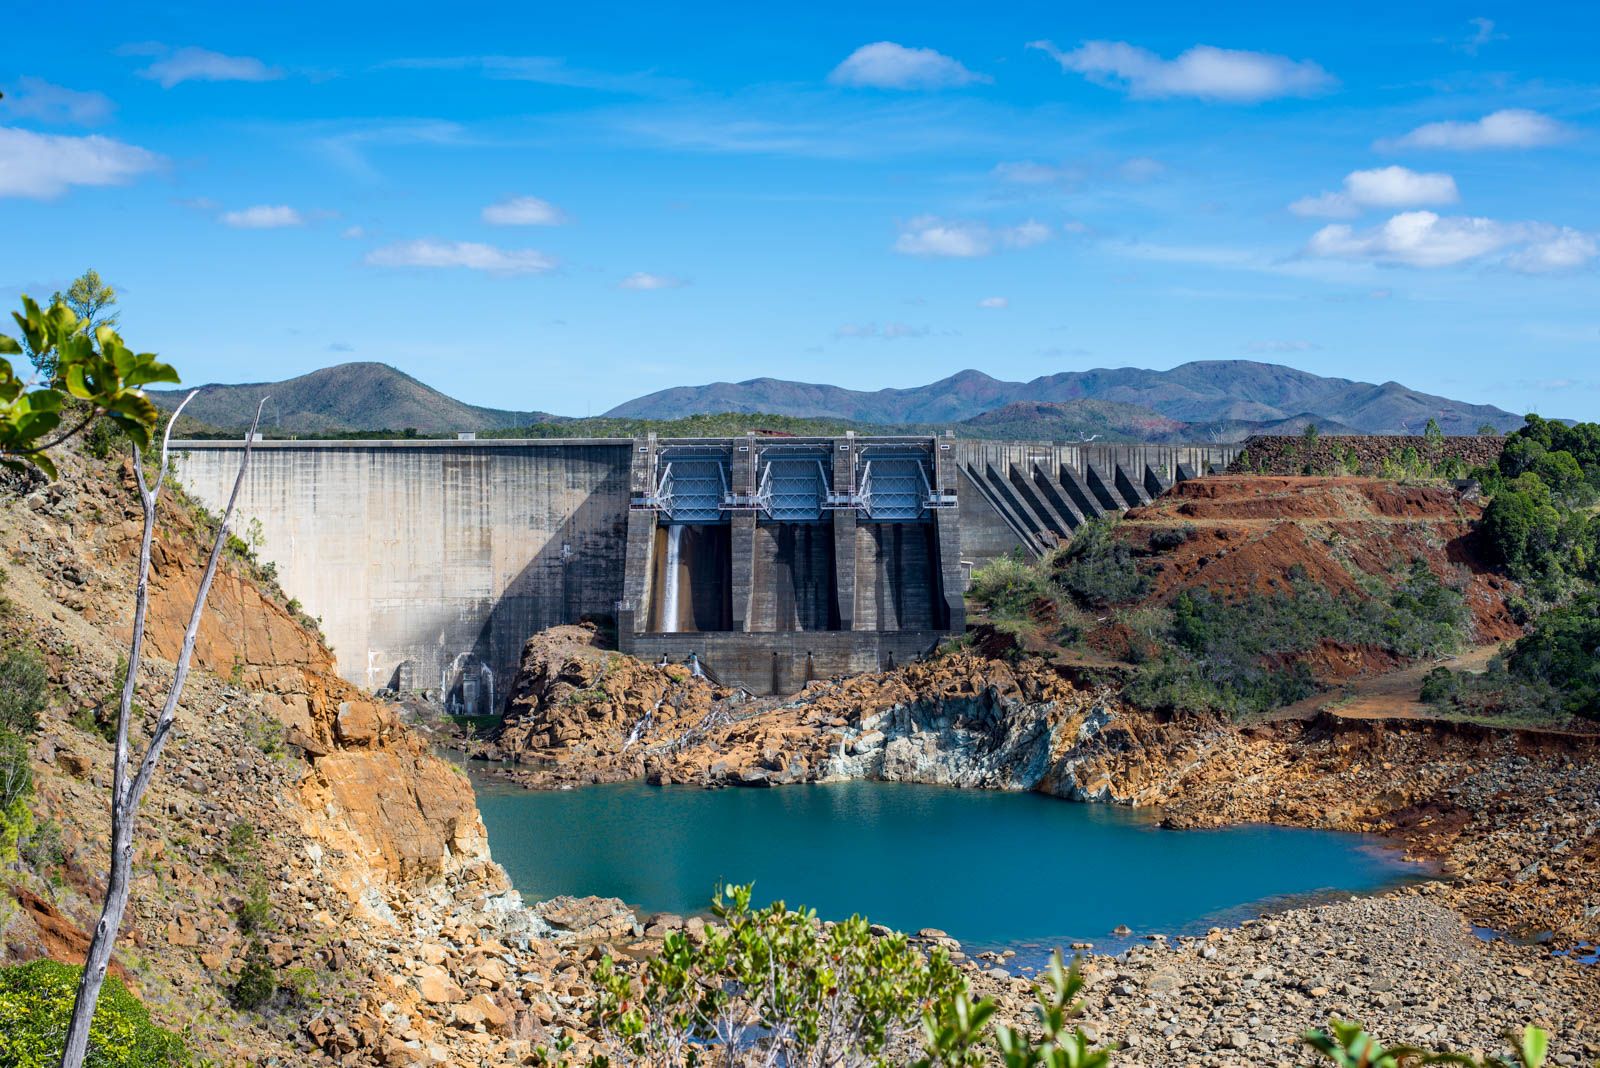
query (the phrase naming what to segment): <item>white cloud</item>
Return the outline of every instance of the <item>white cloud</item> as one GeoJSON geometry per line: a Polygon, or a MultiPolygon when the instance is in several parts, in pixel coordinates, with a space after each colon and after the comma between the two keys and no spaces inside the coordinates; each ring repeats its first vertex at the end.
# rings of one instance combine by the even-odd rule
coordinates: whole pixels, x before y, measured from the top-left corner
{"type": "Polygon", "coordinates": [[[1289,205],[1289,210],[1297,215],[1339,218],[1353,217],[1366,207],[1397,208],[1456,203],[1460,198],[1453,176],[1443,173],[1419,173],[1398,165],[1381,168],[1352,172],[1344,178],[1344,191],[1302,198],[1289,205]]]}
{"type": "Polygon", "coordinates": [[[1080,168],[1064,165],[1052,165],[1026,160],[1002,162],[996,165],[993,172],[995,177],[1007,182],[1023,185],[1071,184],[1084,178],[1086,173],[1080,168]]]}
{"type": "Polygon", "coordinates": [[[635,272],[622,280],[618,285],[623,289],[643,291],[649,291],[681,288],[689,284],[687,280],[672,276],[643,272],[635,272]]]}
{"type": "Polygon", "coordinates": [[[93,126],[108,120],[115,108],[110,99],[100,92],[71,90],[34,77],[24,76],[17,79],[16,89],[8,93],[0,105],[13,115],[45,123],[93,126]]]}
{"type": "Polygon", "coordinates": [[[876,339],[888,341],[928,336],[930,330],[926,327],[916,326],[900,322],[889,322],[880,327],[876,323],[854,324],[844,324],[835,331],[835,339],[858,340],[876,339]]]}
{"type": "Polygon", "coordinates": [[[1319,64],[1267,53],[1216,48],[1208,45],[1195,45],[1170,61],[1147,49],[1123,42],[1091,41],[1068,53],[1047,40],[1031,42],[1027,47],[1045,52],[1065,70],[1078,73],[1099,84],[1125,89],[1131,96],[1150,98],[1186,96],[1208,100],[1247,103],[1288,96],[1307,96],[1330,89],[1336,82],[1319,64]]]}
{"type": "Polygon", "coordinates": [[[984,309],[1004,309],[1009,307],[1009,299],[1002,296],[994,296],[980,299],[978,302],[978,307],[984,309]]]}
{"type": "Polygon", "coordinates": [[[351,240],[360,239],[366,236],[365,228],[359,225],[352,225],[345,228],[341,233],[342,238],[351,240]]]}
{"type": "Polygon", "coordinates": [[[1508,256],[1506,262],[1509,267],[1523,273],[1555,273],[1573,270],[1583,267],[1600,255],[1600,245],[1595,236],[1563,226],[1554,232],[1532,242],[1524,248],[1508,256]]]}
{"type": "Polygon", "coordinates": [[[157,81],[164,88],[170,88],[187,81],[232,81],[261,82],[280,79],[285,75],[281,68],[273,67],[254,57],[233,56],[195,47],[186,47],[175,50],[139,72],[140,76],[157,81]]]}
{"type": "Polygon", "coordinates": [[[244,209],[226,212],[219,217],[221,221],[231,227],[243,229],[269,229],[302,226],[306,219],[295,209],[286,205],[256,205],[244,209]]]}
{"type": "Polygon", "coordinates": [[[1495,21],[1484,17],[1475,17],[1468,20],[1468,24],[1471,28],[1469,35],[1456,46],[1459,51],[1475,56],[1486,45],[1494,41],[1507,39],[1507,34],[1495,31],[1495,21]]]}
{"type": "Polygon", "coordinates": [[[1311,341],[1300,339],[1271,339],[1251,341],[1247,346],[1247,351],[1259,354],[1285,354],[1318,350],[1322,347],[1311,341]]]}
{"type": "Polygon", "coordinates": [[[1053,235],[1046,224],[1031,219],[1012,227],[995,228],[981,222],[943,220],[933,216],[919,216],[903,224],[894,246],[895,251],[905,255],[954,258],[974,258],[989,255],[998,248],[1026,248],[1043,243],[1053,235]]]}
{"type": "Polygon", "coordinates": [[[909,90],[914,89],[939,89],[989,81],[987,77],[970,70],[957,60],[929,48],[909,48],[887,40],[860,46],[828,75],[829,83],[843,86],[909,90]]]}
{"type": "Polygon", "coordinates": [[[1317,195],[1302,197],[1289,204],[1288,209],[1291,213],[1306,217],[1331,218],[1351,218],[1360,214],[1361,209],[1347,194],[1336,192],[1325,192],[1317,195]]]}
{"type": "Polygon", "coordinates": [[[1166,165],[1159,160],[1149,157],[1133,157],[1123,162],[1118,169],[1119,176],[1130,182],[1143,182],[1157,179],[1166,172],[1166,165]]]}
{"type": "Polygon", "coordinates": [[[532,196],[516,196],[486,207],[482,210],[482,219],[487,223],[504,226],[523,225],[535,225],[544,226],[561,225],[567,221],[565,214],[548,201],[532,196]]]}
{"type": "Polygon", "coordinates": [[[1443,217],[1427,210],[1399,213],[1378,227],[1358,232],[1346,223],[1326,226],[1311,237],[1306,251],[1312,256],[1361,260],[1423,268],[1451,267],[1503,252],[1505,266],[1526,273],[1550,273],[1580,268],[1594,259],[1600,248],[1593,236],[1573,229],[1544,223],[1506,223],[1483,217],[1443,217]]]}
{"type": "Polygon", "coordinates": [[[1397,139],[1378,142],[1378,148],[1440,149],[1464,151],[1530,148],[1552,145],[1568,139],[1572,132],[1558,121],[1534,111],[1522,109],[1502,109],[1475,121],[1445,121],[1425,124],[1397,139]]]}
{"type": "Polygon", "coordinates": [[[421,239],[394,243],[374,250],[366,255],[364,262],[371,266],[392,267],[463,268],[498,274],[520,274],[543,273],[553,270],[557,265],[555,260],[543,253],[532,249],[510,250],[476,242],[448,242],[421,239]]]}
{"type": "Polygon", "coordinates": [[[140,174],[156,169],[163,161],[159,155],[142,148],[98,135],[80,137],[37,133],[17,128],[0,127],[0,197],[13,196],[45,199],[60,196],[70,185],[103,186],[124,184],[140,174]]]}

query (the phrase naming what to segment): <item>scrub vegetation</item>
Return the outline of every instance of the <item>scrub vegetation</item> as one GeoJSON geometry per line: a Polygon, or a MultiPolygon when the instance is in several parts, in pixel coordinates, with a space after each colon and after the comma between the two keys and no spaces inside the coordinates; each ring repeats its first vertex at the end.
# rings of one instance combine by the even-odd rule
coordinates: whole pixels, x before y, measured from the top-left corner
{"type": "Polygon", "coordinates": [[[1527,596],[1515,606],[1529,628],[1504,659],[1492,662],[1486,673],[1468,674],[1439,669],[1429,675],[1422,697],[1448,711],[1511,715],[1568,715],[1600,720],[1600,508],[1600,423],[1568,425],[1528,415],[1526,426],[1510,435],[1496,465],[1473,472],[1491,499],[1482,519],[1483,535],[1497,563],[1522,584],[1527,596]]]}
{"type": "MultiPolygon", "coordinates": [[[[946,950],[936,945],[925,958],[902,934],[877,935],[861,916],[823,925],[809,908],[790,909],[782,902],[752,910],[752,885],[720,889],[712,903],[718,921],[699,940],[674,931],[633,976],[607,956],[595,974],[601,992],[594,1013],[602,1047],[583,1062],[591,1068],[631,1065],[674,1068],[702,1065],[965,1068],[998,1063],[1006,1068],[1109,1068],[1116,1063],[1117,1043],[1100,1044],[1076,1023],[1084,981],[1075,962],[1067,967],[1057,953],[1037,985],[1034,1026],[1024,1029],[999,1022],[993,999],[976,999],[946,950]]],[[[1308,1046],[1340,1068],[1380,1068],[1447,1063],[1485,1068],[1543,1068],[1549,1034],[1534,1026],[1514,1037],[1512,1059],[1473,1057],[1406,1046],[1385,1048],[1359,1025],[1336,1019],[1303,1037],[1308,1046]]],[[[536,1052],[536,1063],[573,1068],[569,1039],[536,1052]]]]}
{"type": "MultiPolygon", "coordinates": [[[[1416,560],[1392,589],[1367,579],[1361,595],[1335,594],[1313,582],[1302,568],[1290,567],[1284,589],[1269,593],[1250,591],[1231,598],[1204,588],[1180,591],[1169,605],[1138,603],[1150,586],[1128,541],[1116,536],[1115,519],[1087,523],[1068,546],[1035,563],[1008,556],[974,572],[970,596],[988,609],[990,619],[998,628],[1015,630],[1050,621],[1051,640],[1067,647],[1079,645],[1098,621],[1125,629],[1134,670],[1122,696],[1148,709],[1195,709],[1239,715],[1263,712],[1324,690],[1305,659],[1326,643],[1368,648],[1393,658],[1412,659],[1453,651],[1464,640],[1469,622],[1461,591],[1438,577],[1425,563],[1416,560]]],[[[1185,537],[1181,532],[1162,531],[1156,536],[1185,537]]]]}

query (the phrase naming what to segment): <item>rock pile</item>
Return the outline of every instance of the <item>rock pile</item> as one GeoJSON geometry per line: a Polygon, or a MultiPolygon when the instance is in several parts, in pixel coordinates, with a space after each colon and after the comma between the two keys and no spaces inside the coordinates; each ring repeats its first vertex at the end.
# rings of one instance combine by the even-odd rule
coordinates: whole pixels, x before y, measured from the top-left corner
{"type": "Polygon", "coordinates": [[[1327,474],[1379,475],[1387,462],[1393,464],[1406,458],[1434,465],[1454,460],[1466,469],[1495,464],[1506,441],[1500,435],[1452,436],[1431,441],[1421,436],[1383,435],[1323,436],[1308,444],[1303,436],[1249,436],[1243,449],[1229,465],[1228,472],[1279,475],[1327,474]]]}

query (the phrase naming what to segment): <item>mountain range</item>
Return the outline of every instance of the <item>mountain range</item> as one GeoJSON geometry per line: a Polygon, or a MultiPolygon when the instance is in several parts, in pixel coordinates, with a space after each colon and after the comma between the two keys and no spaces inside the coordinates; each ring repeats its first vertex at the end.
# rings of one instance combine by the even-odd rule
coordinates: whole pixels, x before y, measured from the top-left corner
{"type": "MultiPolygon", "coordinates": [[[[631,400],[592,420],[482,407],[461,402],[385,364],[345,363],[277,383],[204,385],[186,410],[191,432],[239,432],[247,426],[261,396],[271,395],[262,425],[270,435],[367,434],[386,431],[433,435],[470,431],[504,436],[524,428],[533,436],[634,433],[690,417],[725,413],[772,417],[789,433],[831,433],[841,424],[879,431],[938,432],[948,429],[963,437],[1073,440],[1220,441],[1241,439],[1253,433],[1298,433],[1313,422],[1325,434],[1420,434],[1431,418],[1448,434],[1472,434],[1487,425],[1501,432],[1521,426],[1522,417],[1493,406],[1471,404],[1420,392],[1391,381],[1380,385],[1321,376],[1279,365],[1240,360],[1192,362],[1166,371],[1127,368],[1064,372],[1013,383],[971,369],[924,386],[869,391],[767,378],[671,388],[631,400]]],[[[151,391],[152,400],[170,411],[186,390],[151,391]]]]}
{"type": "Polygon", "coordinates": [[[607,415],[664,419],[702,412],[735,411],[849,419],[872,423],[957,423],[1018,403],[1053,403],[1094,400],[1137,406],[1157,416],[1187,423],[1274,423],[1301,418],[1340,424],[1362,433],[1421,433],[1431,417],[1448,434],[1469,434],[1486,424],[1503,431],[1521,425],[1521,417],[1493,406],[1469,404],[1413,390],[1393,381],[1378,385],[1318,375],[1279,365],[1242,360],[1190,362],[1166,371],[1126,368],[1063,372],[1023,382],[1003,381],[971,369],[924,386],[868,392],[767,378],[666,389],[620,404],[607,415]]]}

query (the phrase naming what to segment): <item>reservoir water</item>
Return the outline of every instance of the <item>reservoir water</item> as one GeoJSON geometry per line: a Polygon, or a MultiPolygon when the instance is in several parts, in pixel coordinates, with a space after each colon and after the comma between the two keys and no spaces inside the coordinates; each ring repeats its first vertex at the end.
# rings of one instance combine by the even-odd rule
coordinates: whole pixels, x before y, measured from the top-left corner
{"type": "Polygon", "coordinates": [[[1040,959],[1052,946],[1087,940],[1103,951],[1127,944],[1111,932],[1124,924],[1135,933],[1195,934],[1304,896],[1371,892],[1421,875],[1380,842],[1360,835],[1266,826],[1187,831],[1161,830],[1149,814],[1101,804],[1078,804],[1039,795],[872,782],[720,790],[623,784],[556,792],[529,791],[474,777],[493,853],[529,901],[564,894],[617,897],[643,911],[703,912],[719,882],[754,882],[757,899],[813,906],[824,919],[858,913],[899,930],[939,927],[972,948],[1015,948],[1023,960],[1040,959]]]}

